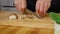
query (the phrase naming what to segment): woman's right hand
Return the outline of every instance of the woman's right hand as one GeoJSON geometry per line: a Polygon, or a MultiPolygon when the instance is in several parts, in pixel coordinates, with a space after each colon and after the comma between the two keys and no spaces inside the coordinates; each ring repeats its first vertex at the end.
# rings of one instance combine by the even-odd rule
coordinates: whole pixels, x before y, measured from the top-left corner
{"type": "Polygon", "coordinates": [[[15,0],[14,2],[14,6],[15,4],[16,9],[22,13],[23,13],[26,8],[26,0],[15,0]]]}

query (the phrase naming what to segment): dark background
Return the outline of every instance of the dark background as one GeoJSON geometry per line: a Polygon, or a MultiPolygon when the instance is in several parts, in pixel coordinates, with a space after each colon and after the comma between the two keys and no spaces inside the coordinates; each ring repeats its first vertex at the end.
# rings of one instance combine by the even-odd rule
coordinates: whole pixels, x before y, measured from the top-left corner
{"type": "MultiPolygon", "coordinates": [[[[51,5],[48,11],[49,12],[54,12],[59,13],[60,11],[60,0],[52,0],[51,5]]],[[[26,0],[27,2],[27,8],[34,12],[35,12],[35,8],[36,2],[38,0],[26,0]]]]}

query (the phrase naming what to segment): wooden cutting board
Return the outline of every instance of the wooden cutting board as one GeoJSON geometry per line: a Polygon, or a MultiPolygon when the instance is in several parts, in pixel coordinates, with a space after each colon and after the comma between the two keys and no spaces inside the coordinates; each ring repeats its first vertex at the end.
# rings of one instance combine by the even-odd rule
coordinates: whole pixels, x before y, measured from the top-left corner
{"type": "Polygon", "coordinates": [[[37,28],[25,28],[27,27],[23,28],[25,27],[20,27],[16,26],[18,27],[14,26],[0,26],[0,34],[54,34],[54,29],[49,29],[37,28]]]}
{"type": "MultiPolygon", "coordinates": [[[[4,25],[17,26],[28,27],[37,28],[41,28],[50,29],[54,29],[54,24],[55,22],[50,18],[48,14],[45,16],[36,20],[28,18],[27,18],[24,20],[19,19],[13,20],[13,21],[8,19],[9,15],[12,13],[16,13],[18,16],[19,17],[23,14],[18,13],[20,12],[14,11],[0,11],[0,25],[4,25]]],[[[25,10],[28,11],[30,10],[25,10]]],[[[29,11],[29,13],[30,13],[30,12],[29,11]]]]}
{"type": "MultiPolygon", "coordinates": [[[[48,14],[45,16],[36,20],[34,19],[27,18],[23,20],[19,19],[19,18],[15,20],[9,20],[8,18],[11,13],[16,13],[18,16],[19,17],[23,14],[18,13],[20,12],[14,11],[0,11],[0,34],[54,34],[54,24],[55,22],[50,18],[48,14]]],[[[27,12],[30,14],[32,12],[27,12]]],[[[30,10],[25,10],[28,11],[30,10]]],[[[33,15],[32,13],[31,15],[33,15]]]]}

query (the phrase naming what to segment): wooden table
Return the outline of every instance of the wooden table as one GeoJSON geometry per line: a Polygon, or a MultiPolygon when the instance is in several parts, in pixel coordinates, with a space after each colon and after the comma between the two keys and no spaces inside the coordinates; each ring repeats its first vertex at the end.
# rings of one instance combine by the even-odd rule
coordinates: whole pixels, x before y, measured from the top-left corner
{"type": "MultiPolygon", "coordinates": [[[[8,12],[1,11],[0,14],[0,34],[54,34],[54,23],[55,23],[48,15],[48,13],[45,17],[38,19],[40,20],[35,20],[27,18],[25,21],[22,21],[19,19],[12,21],[11,22],[8,18],[9,14],[14,13],[15,13],[19,16],[20,16],[19,12],[15,11],[16,12],[10,11],[11,12],[6,11],[8,12]]],[[[27,9],[27,11],[28,11],[28,10],[27,9]]]]}

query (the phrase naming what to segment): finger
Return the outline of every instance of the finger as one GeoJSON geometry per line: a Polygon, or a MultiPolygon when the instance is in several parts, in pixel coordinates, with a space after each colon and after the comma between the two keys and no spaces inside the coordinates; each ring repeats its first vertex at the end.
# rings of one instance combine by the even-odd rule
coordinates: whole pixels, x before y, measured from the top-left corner
{"type": "Polygon", "coordinates": [[[36,6],[36,14],[39,15],[39,5],[40,7],[39,3],[41,2],[37,1],[36,6]]]}
{"type": "Polygon", "coordinates": [[[45,14],[48,10],[50,6],[50,3],[49,2],[45,2],[44,7],[44,12],[45,14]]]}
{"type": "Polygon", "coordinates": [[[23,1],[22,4],[22,10],[24,13],[24,11],[26,7],[26,1],[21,0],[23,1]]]}
{"type": "Polygon", "coordinates": [[[42,16],[44,15],[44,2],[40,2],[40,6],[39,9],[40,7],[39,11],[39,15],[42,16]]]}
{"type": "Polygon", "coordinates": [[[21,7],[23,6],[19,5],[18,8],[19,11],[22,12],[21,7]]]}
{"type": "Polygon", "coordinates": [[[15,4],[16,9],[21,12],[21,5],[17,4],[15,4]]]}
{"type": "Polygon", "coordinates": [[[47,5],[48,8],[46,9],[49,9],[51,5],[51,2],[47,2],[48,7],[47,5]]]}
{"type": "Polygon", "coordinates": [[[19,11],[21,12],[21,1],[19,0],[15,0],[14,5],[15,3],[15,8],[19,11]]]}
{"type": "Polygon", "coordinates": [[[44,13],[46,13],[48,7],[46,6],[48,6],[47,3],[44,3],[44,13]]]}
{"type": "Polygon", "coordinates": [[[40,8],[39,6],[40,10],[39,8],[40,12],[44,11],[44,2],[42,1],[40,1],[40,8]]]}

